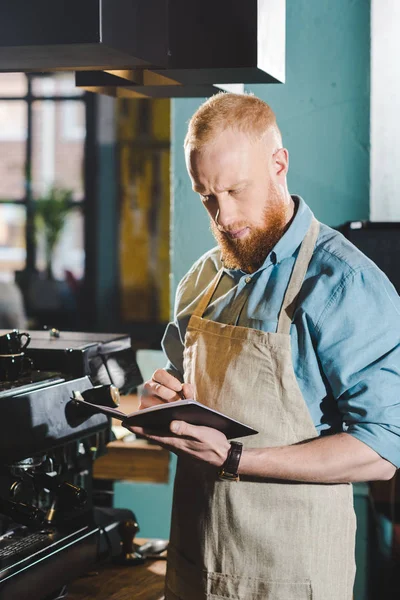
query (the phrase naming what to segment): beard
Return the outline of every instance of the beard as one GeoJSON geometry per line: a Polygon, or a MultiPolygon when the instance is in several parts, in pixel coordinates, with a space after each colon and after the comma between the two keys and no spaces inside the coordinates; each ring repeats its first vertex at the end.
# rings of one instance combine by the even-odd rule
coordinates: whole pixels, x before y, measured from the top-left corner
{"type": "Polygon", "coordinates": [[[244,221],[235,224],[221,231],[213,220],[210,221],[212,232],[220,248],[224,267],[230,269],[239,269],[245,272],[255,272],[263,263],[268,255],[285,232],[288,224],[288,207],[284,202],[280,193],[275,188],[271,188],[268,197],[268,204],[264,209],[262,225],[255,227],[244,221]],[[239,230],[248,226],[251,230],[244,239],[232,239],[226,232],[239,230]]]}

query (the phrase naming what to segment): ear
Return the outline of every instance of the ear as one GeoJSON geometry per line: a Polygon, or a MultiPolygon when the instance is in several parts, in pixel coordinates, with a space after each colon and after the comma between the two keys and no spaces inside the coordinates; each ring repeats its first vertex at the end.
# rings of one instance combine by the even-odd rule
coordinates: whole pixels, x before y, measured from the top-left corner
{"type": "Polygon", "coordinates": [[[289,154],[287,148],[279,148],[273,155],[273,165],[274,171],[276,175],[279,180],[286,178],[288,172],[289,166],[289,154]]]}

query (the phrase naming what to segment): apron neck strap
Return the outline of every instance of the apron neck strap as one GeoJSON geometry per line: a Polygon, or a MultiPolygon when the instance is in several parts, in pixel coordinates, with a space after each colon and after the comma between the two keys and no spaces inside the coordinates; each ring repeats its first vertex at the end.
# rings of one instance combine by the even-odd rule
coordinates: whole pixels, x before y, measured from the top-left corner
{"type": "Polygon", "coordinates": [[[296,260],[293,269],[283,302],[278,321],[277,333],[289,334],[293,316],[297,303],[297,299],[303,283],[306,272],[313,254],[320,227],[319,221],[313,218],[308,231],[305,236],[302,243],[296,260]]]}
{"type": "Polygon", "coordinates": [[[223,267],[217,273],[215,277],[213,278],[208,286],[205,291],[203,296],[200,301],[198,305],[192,314],[193,316],[202,317],[219,283],[223,273],[223,267]]]}

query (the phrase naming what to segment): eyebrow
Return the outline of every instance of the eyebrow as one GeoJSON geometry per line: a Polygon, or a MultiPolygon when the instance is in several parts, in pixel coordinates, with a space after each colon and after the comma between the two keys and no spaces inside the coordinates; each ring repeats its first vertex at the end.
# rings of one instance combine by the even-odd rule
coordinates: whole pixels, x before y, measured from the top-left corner
{"type": "MultiPolygon", "coordinates": [[[[237,182],[219,191],[223,191],[235,189],[248,182],[246,181],[248,180],[242,180],[237,182]]],[[[201,186],[193,186],[193,191],[201,194],[204,189],[206,189],[201,186]]]]}

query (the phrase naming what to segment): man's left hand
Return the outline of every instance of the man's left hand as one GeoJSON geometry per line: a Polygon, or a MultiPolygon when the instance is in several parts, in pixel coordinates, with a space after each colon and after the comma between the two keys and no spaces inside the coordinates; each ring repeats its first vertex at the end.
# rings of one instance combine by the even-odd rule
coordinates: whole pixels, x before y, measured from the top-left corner
{"type": "Polygon", "coordinates": [[[195,426],[183,421],[172,421],[170,427],[171,434],[162,435],[153,433],[138,427],[130,427],[126,426],[127,429],[159,444],[170,451],[179,455],[184,454],[189,455],[198,460],[202,461],[218,468],[222,466],[227,458],[230,445],[225,435],[216,429],[202,426],[195,426]]]}

